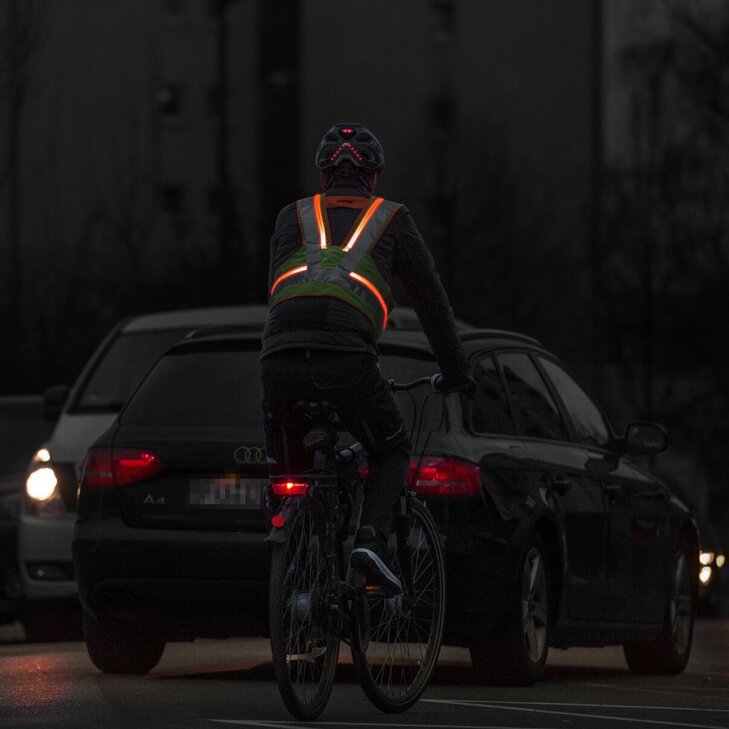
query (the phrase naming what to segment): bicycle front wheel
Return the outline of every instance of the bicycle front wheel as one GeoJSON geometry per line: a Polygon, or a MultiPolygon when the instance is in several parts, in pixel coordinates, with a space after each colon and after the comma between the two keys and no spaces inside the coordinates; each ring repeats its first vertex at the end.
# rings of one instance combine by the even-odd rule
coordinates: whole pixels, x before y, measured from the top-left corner
{"type": "Polygon", "coordinates": [[[315,513],[304,506],[296,514],[289,528],[286,543],[275,545],[272,554],[269,596],[269,623],[274,672],[283,701],[292,715],[301,720],[313,720],[324,710],[331,693],[339,652],[339,638],[336,631],[330,624],[326,598],[330,589],[327,562],[315,523],[315,513]]]}
{"type": "Polygon", "coordinates": [[[396,550],[395,570],[403,585],[410,585],[400,596],[388,597],[370,589],[363,598],[359,629],[352,640],[352,655],[356,675],[366,695],[375,706],[386,712],[400,712],[406,710],[418,700],[427,686],[437,661],[440,650],[445,616],[446,584],[444,561],[437,528],[430,514],[420,502],[413,500],[409,528],[396,528],[396,550]]]}

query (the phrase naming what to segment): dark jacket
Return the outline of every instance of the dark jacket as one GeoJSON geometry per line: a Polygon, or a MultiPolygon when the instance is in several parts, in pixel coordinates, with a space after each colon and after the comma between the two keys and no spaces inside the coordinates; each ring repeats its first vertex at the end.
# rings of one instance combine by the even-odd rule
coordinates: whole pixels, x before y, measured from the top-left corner
{"type": "MultiPolygon", "coordinates": [[[[379,271],[391,285],[394,277],[402,283],[410,299],[445,377],[455,382],[465,380],[467,371],[465,358],[447,296],[435,268],[433,258],[416,226],[410,211],[404,206],[398,210],[371,254],[379,271]]],[[[377,347],[371,323],[366,316],[352,306],[332,297],[303,297],[282,302],[272,309],[264,332],[262,357],[291,348],[312,348],[369,352],[377,356],[377,347]]],[[[302,244],[295,202],[280,210],[270,245],[269,292],[273,283],[274,273],[302,244]]],[[[340,245],[360,211],[352,208],[329,208],[328,212],[333,244],[340,245]]],[[[370,196],[367,191],[348,188],[328,190],[328,195],[370,196]]]]}

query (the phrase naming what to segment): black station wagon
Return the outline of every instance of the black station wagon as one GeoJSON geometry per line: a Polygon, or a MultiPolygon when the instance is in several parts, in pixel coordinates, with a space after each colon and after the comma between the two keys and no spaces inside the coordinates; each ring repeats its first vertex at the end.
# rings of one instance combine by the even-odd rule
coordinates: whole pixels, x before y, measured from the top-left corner
{"type": "MultiPolygon", "coordinates": [[[[474,670],[488,683],[530,684],[541,676],[549,647],[623,645],[628,666],[635,672],[675,673],[683,670],[689,657],[697,592],[698,532],[693,518],[678,496],[633,460],[636,455],[658,454],[669,445],[661,426],[635,422],[617,437],[596,402],[553,355],[532,338],[494,330],[469,330],[461,334],[478,388],[475,399],[419,391],[397,394],[415,443],[408,485],[426,502],[442,532],[447,562],[448,593],[446,643],[470,647],[474,670]]],[[[113,672],[146,672],[156,665],[168,640],[265,634],[268,569],[267,530],[261,494],[268,479],[261,425],[258,334],[200,332],[172,348],[156,364],[110,429],[89,450],[81,486],[73,550],[89,653],[98,669],[113,672]]],[[[433,373],[438,368],[422,333],[390,330],[379,341],[384,375],[402,382],[433,373]]]]}

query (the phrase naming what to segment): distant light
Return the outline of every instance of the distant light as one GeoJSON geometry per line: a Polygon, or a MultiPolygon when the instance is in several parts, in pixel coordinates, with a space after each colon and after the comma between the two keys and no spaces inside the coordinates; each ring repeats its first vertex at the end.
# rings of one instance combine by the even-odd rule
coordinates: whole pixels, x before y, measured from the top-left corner
{"type": "Polygon", "coordinates": [[[715,560],[716,567],[721,568],[724,566],[725,562],[725,555],[723,554],[718,554],[716,557],[716,562],[715,560]]]}
{"type": "Polygon", "coordinates": [[[158,102],[162,105],[169,103],[173,98],[173,93],[171,89],[167,87],[164,87],[158,90],[157,95],[158,102]]]}
{"type": "Polygon", "coordinates": [[[36,463],[47,462],[51,461],[51,456],[49,450],[46,448],[40,448],[34,455],[32,460],[36,463]]]}
{"type": "Polygon", "coordinates": [[[713,563],[715,558],[715,553],[707,551],[701,551],[699,557],[700,564],[705,565],[709,565],[713,563]]]}
{"type": "Polygon", "coordinates": [[[700,570],[699,577],[700,580],[703,585],[708,585],[711,580],[712,576],[712,568],[709,566],[705,566],[700,570]]]}
{"type": "Polygon", "coordinates": [[[44,467],[31,472],[27,478],[26,483],[26,491],[29,497],[38,501],[46,501],[54,494],[58,481],[53,469],[49,467],[44,467]]]}

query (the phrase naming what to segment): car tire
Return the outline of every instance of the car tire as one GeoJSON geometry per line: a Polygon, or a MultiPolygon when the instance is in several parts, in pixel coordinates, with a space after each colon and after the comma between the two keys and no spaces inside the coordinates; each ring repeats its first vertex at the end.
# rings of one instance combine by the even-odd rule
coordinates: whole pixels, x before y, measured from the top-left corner
{"type": "Polygon", "coordinates": [[[83,619],[84,636],[89,656],[93,664],[103,673],[126,674],[146,674],[157,665],[163,653],[166,643],[142,631],[137,627],[105,619],[98,621],[84,610],[83,619]]]}
{"type": "Polygon", "coordinates": [[[472,665],[479,679],[487,684],[506,686],[528,686],[533,684],[543,675],[548,649],[548,639],[551,620],[550,597],[550,574],[547,553],[539,536],[534,534],[526,545],[519,566],[519,581],[514,590],[509,609],[509,617],[484,640],[470,646],[472,665]]]}
{"type": "Polygon", "coordinates": [[[666,601],[664,624],[662,631],[657,639],[649,642],[628,643],[624,644],[624,654],[630,671],[637,674],[673,675],[682,672],[686,667],[691,651],[693,629],[697,606],[697,585],[696,570],[691,567],[697,564],[697,556],[695,551],[687,541],[682,539],[677,545],[672,565],[671,580],[666,601]]]}

